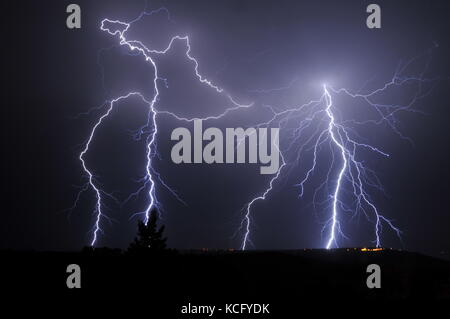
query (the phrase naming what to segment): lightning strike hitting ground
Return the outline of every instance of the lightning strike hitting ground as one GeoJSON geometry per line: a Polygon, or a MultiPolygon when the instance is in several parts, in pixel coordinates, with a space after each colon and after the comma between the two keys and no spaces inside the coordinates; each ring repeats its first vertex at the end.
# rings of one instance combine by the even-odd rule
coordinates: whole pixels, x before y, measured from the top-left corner
{"type": "MultiPolygon", "coordinates": [[[[114,105],[118,103],[123,100],[135,95],[139,96],[143,101],[149,104],[152,114],[154,114],[153,108],[151,102],[146,101],[144,97],[139,93],[133,92],[123,96],[119,97],[115,99],[108,103],[109,105],[106,112],[100,117],[93,127],[90,135],[87,141],[83,150],[79,156],[84,171],[88,177],[88,185],[94,190],[96,197],[96,203],[94,212],[96,216],[94,225],[93,230],[93,235],[91,245],[94,245],[97,239],[98,233],[101,229],[100,226],[101,218],[106,216],[102,210],[102,195],[112,196],[100,189],[96,182],[93,174],[86,164],[84,156],[88,152],[89,148],[97,129],[101,124],[105,118],[109,116],[109,115],[113,109],[114,105]]],[[[154,183],[150,176],[149,180],[151,184],[151,192],[154,192],[154,183]]],[[[151,135],[153,140],[156,131],[151,135]]],[[[83,191],[87,190],[85,186],[82,190],[83,191]]],[[[79,200],[79,194],[76,199],[79,200]]],[[[155,204],[151,201],[151,205],[155,204]]]]}
{"type": "MultiPolygon", "coordinates": [[[[244,217],[240,225],[240,230],[244,229],[244,235],[243,240],[241,245],[241,249],[244,250],[246,249],[247,243],[252,243],[249,237],[250,233],[251,211],[252,205],[256,202],[260,200],[265,200],[266,197],[273,188],[273,184],[279,177],[283,168],[286,164],[283,154],[280,151],[281,164],[277,172],[274,177],[270,179],[269,185],[260,196],[253,198],[250,202],[246,204],[244,217]]],[[[277,146],[278,151],[280,150],[278,144],[277,146]]]]}
{"type": "MultiPolygon", "coordinates": [[[[401,138],[413,142],[403,135],[396,125],[398,121],[396,115],[401,112],[421,112],[413,107],[417,102],[430,94],[439,78],[428,79],[424,76],[430,63],[431,49],[426,54],[412,59],[398,69],[391,80],[381,87],[366,94],[352,93],[347,88],[336,89],[323,84],[322,97],[299,106],[277,111],[273,106],[266,106],[273,115],[269,120],[258,125],[276,125],[280,128],[284,126],[285,132],[289,131],[288,123],[293,121],[295,124],[287,147],[281,153],[283,157],[283,167],[289,165],[291,174],[293,164],[299,164],[300,159],[312,151],[312,163],[305,176],[298,184],[300,197],[304,196],[305,185],[317,169],[319,154],[328,144],[328,152],[331,162],[326,169],[326,179],[314,190],[313,204],[316,211],[318,192],[325,191],[325,201],[320,202],[321,210],[329,213],[321,232],[328,232],[324,246],[328,249],[338,246],[339,236],[347,239],[340,224],[350,212],[352,218],[361,213],[374,225],[373,242],[377,247],[381,246],[381,233],[385,225],[400,238],[401,232],[392,221],[380,213],[371,197],[369,189],[374,189],[383,192],[383,188],[375,172],[367,168],[359,153],[362,148],[387,158],[389,154],[372,145],[355,141],[362,138],[356,131],[355,126],[379,125],[385,124],[401,138]],[[368,120],[342,119],[343,115],[334,101],[333,96],[343,95],[356,100],[362,107],[374,110],[377,117],[368,120]],[[387,90],[409,85],[416,87],[407,104],[383,104],[374,102],[377,96],[382,96],[387,90]],[[426,58],[425,67],[419,76],[404,76],[409,67],[422,58],[426,58]],[[291,161],[287,159],[291,153],[295,155],[291,161]],[[300,140],[300,146],[296,147],[300,140]],[[340,115],[338,120],[336,114],[340,115]]],[[[255,201],[265,199],[267,193],[273,189],[273,184],[280,176],[280,172],[271,180],[269,188],[260,196],[254,198],[247,204],[243,220],[239,229],[243,230],[244,234],[241,247],[245,250],[249,242],[251,208],[255,201]]],[[[287,87],[265,90],[253,90],[253,92],[264,94],[291,89],[296,81],[292,81],[287,87]]]]}
{"type": "Polygon", "coordinates": [[[84,156],[89,150],[90,145],[97,129],[104,119],[108,117],[113,108],[114,104],[127,98],[133,95],[137,95],[148,105],[149,111],[146,125],[140,128],[135,135],[135,139],[140,139],[143,134],[148,134],[146,141],[147,142],[146,163],[146,174],[143,180],[143,184],[136,193],[131,194],[129,198],[137,195],[148,188],[148,203],[145,211],[137,214],[144,215],[144,222],[147,223],[149,218],[150,213],[153,208],[159,208],[159,202],[156,195],[156,186],[154,176],[155,174],[161,185],[166,188],[179,200],[184,203],[178,195],[162,180],[160,175],[154,169],[152,165],[152,159],[157,153],[155,145],[158,131],[157,114],[164,114],[172,116],[178,120],[192,121],[197,118],[187,118],[181,117],[172,112],[164,111],[158,111],[155,107],[159,97],[159,92],[158,81],[165,81],[165,79],[159,77],[157,64],[153,56],[166,54],[172,47],[174,41],[181,41],[185,43],[186,48],[185,55],[188,61],[194,64],[194,73],[198,80],[203,84],[215,90],[218,94],[222,94],[226,96],[232,105],[220,114],[207,116],[199,119],[207,120],[218,119],[237,109],[250,107],[253,104],[239,104],[228,94],[224,90],[201,75],[198,70],[199,66],[198,62],[191,54],[191,49],[189,37],[177,35],[171,38],[167,47],[162,50],[151,49],[145,45],[140,41],[127,38],[126,33],[134,23],[146,16],[150,16],[162,12],[167,14],[167,18],[170,20],[169,13],[166,8],[161,8],[150,12],[144,11],[135,19],[129,22],[125,22],[118,20],[105,19],[101,21],[100,30],[114,36],[118,36],[120,45],[127,47],[130,51],[135,52],[144,57],[146,62],[150,63],[154,69],[153,80],[153,90],[154,94],[151,101],[147,101],[142,93],[135,92],[113,99],[109,104],[107,111],[101,116],[92,129],[88,140],[83,150],[79,156],[84,171],[88,178],[88,187],[83,186],[75,201],[75,206],[78,201],[81,193],[85,191],[90,187],[94,191],[96,198],[96,204],[94,212],[95,216],[95,221],[92,232],[93,234],[91,242],[92,246],[96,244],[101,227],[102,218],[108,218],[103,211],[103,201],[102,196],[111,196],[100,188],[99,184],[95,179],[94,175],[85,162],[84,156]]]}

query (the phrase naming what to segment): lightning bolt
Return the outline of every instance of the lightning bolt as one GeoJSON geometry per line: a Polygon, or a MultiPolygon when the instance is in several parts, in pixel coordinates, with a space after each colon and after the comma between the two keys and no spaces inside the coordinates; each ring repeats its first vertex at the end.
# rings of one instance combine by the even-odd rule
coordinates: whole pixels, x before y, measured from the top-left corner
{"type": "MultiPolygon", "coordinates": [[[[364,168],[361,163],[355,159],[355,152],[356,146],[366,147],[387,157],[389,155],[370,145],[358,143],[349,138],[349,134],[343,126],[337,124],[332,110],[333,102],[330,94],[326,85],[324,85],[324,93],[326,104],[326,114],[329,119],[329,123],[327,133],[333,144],[337,147],[342,159],[342,165],[339,170],[335,188],[332,197],[332,213],[328,224],[331,224],[329,237],[326,246],[327,249],[331,248],[333,244],[336,244],[336,230],[341,229],[339,223],[338,214],[339,196],[345,175],[348,170],[348,176],[354,188],[354,195],[357,199],[359,207],[363,202],[370,207],[375,215],[375,228],[376,244],[377,248],[381,245],[380,238],[381,220],[385,221],[400,237],[400,230],[393,225],[391,221],[381,215],[376,207],[369,198],[368,194],[365,190],[361,178],[364,168]],[[351,172],[352,167],[357,173],[356,178],[351,172]],[[344,145],[350,145],[351,150],[344,145]]],[[[304,180],[301,184],[303,187],[304,180]]]]}
{"type": "MultiPolygon", "coordinates": [[[[133,215],[143,215],[144,224],[148,223],[149,215],[153,208],[160,208],[160,203],[157,198],[155,175],[162,186],[169,190],[177,199],[184,203],[182,199],[164,182],[159,173],[154,170],[152,163],[153,158],[157,155],[156,142],[158,131],[157,115],[164,114],[171,116],[178,120],[193,122],[195,119],[210,120],[222,118],[232,111],[252,106],[254,104],[240,104],[230,95],[221,88],[200,74],[199,69],[199,62],[191,54],[190,40],[188,36],[175,35],[171,38],[167,47],[161,50],[152,49],[144,45],[141,41],[127,38],[127,32],[133,24],[144,17],[164,12],[170,21],[169,11],[165,8],[161,8],[151,11],[144,10],[138,17],[128,23],[119,20],[103,19],[100,25],[100,30],[118,38],[120,46],[126,47],[136,55],[144,57],[145,61],[151,65],[154,71],[153,76],[153,97],[149,102],[141,92],[132,92],[109,101],[107,111],[100,117],[91,130],[89,137],[79,157],[84,172],[87,177],[88,181],[77,195],[74,206],[78,203],[81,193],[92,189],[96,198],[96,203],[94,211],[95,221],[93,227],[91,245],[95,245],[98,239],[99,232],[102,232],[101,225],[102,219],[109,218],[104,212],[104,196],[112,197],[112,195],[102,190],[91,169],[88,168],[85,158],[97,129],[110,114],[115,104],[132,96],[137,96],[148,105],[149,110],[146,124],[137,130],[134,135],[136,140],[141,139],[144,134],[148,134],[146,141],[147,148],[146,155],[145,175],[142,186],[128,197],[125,202],[131,198],[137,196],[144,190],[148,189],[148,202],[145,211],[133,215]],[[166,84],[166,79],[159,77],[158,66],[154,56],[167,54],[177,40],[185,43],[186,48],[185,56],[194,66],[194,73],[199,82],[214,90],[218,94],[222,94],[230,101],[231,105],[218,115],[212,115],[204,117],[196,117],[190,118],[182,117],[173,112],[165,111],[160,111],[155,108],[160,94],[158,82],[162,81],[166,84]]],[[[90,114],[90,110],[85,114],[90,114]]]]}
{"type": "MultiPolygon", "coordinates": [[[[322,85],[322,94],[319,98],[298,106],[281,109],[266,105],[272,115],[267,121],[258,124],[258,126],[275,125],[292,134],[287,140],[291,141],[281,154],[283,164],[278,172],[270,181],[269,186],[263,193],[250,200],[246,206],[243,219],[238,230],[244,233],[241,247],[244,251],[250,242],[251,210],[255,202],[266,199],[267,194],[272,191],[274,182],[281,177],[280,171],[286,166],[290,166],[289,175],[295,165],[310,151],[312,152],[312,163],[305,175],[296,185],[299,189],[299,197],[303,197],[305,186],[319,166],[318,160],[322,149],[328,144],[330,162],[325,179],[314,191],[313,202],[315,211],[319,203],[329,214],[321,233],[328,232],[327,239],[324,245],[327,249],[338,247],[338,237],[348,238],[344,233],[341,225],[346,213],[350,213],[352,218],[362,213],[374,226],[374,244],[378,247],[382,245],[381,238],[383,226],[387,226],[401,239],[401,231],[392,221],[380,213],[370,194],[369,188],[384,192],[382,185],[374,171],[368,168],[358,153],[362,148],[389,159],[389,154],[374,146],[357,140],[362,138],[352,126],[386,125],[402,139],[412,142],[408,137],[404,136],[398,127],[397,115],[402,112],[424,113],[413,106],[430,94],[440,78],[426,78],[425,74],[430,63],[432,48],[424,54],[413,58],[404,64],[400,64],[391,80],[376,89],[365,94],[352,92],[345,88],[336,89],[327,85],[322,85]],[[368,120],[342,119],[343,115],[337,107],[333,99],[335,95],[343,95],[358,101],[361,107],[368,106],[374,110],[377,117],[368,120]],[[376,98],[391,89],[410,85],[416,88],[406,104],[383,104],[375,102],[376,98]],[[410,67],[422,58],[426,59],[422,72],[417,76],[409,76],[405,75],[410,67]],[[324,201],[317,203],[317,198],[320,191],[325,191],[326,197],[324,201]],[[293,130],[288,126],[291,121],[295,123],[293,130]],[[292,159],[288,160],[289,154],[293,154],[292,159]],[[348,200],[349,194],[354,200],[348,200]]],[[[250,91],[261,94],[271,94],[294,88],[295,79],[286,86],[277,88],[250,91]]]]}
{"type": "MultiPolygon", "coordinates": [[[[129,98],[131,96],[138,96],[145,102],[150,105],[153,115],[154,111],[151,102],[148,102],[140,93],[136,92],[132,92],[114,99],[110,102],[108,107],[106,111],[98,120],[93,127],[84,148],[79,156],[79,160],[81,161],[82,167],[85,173],[88,177],[88,184],[93,190],[95,194],[96,198],[96,203],[94,212],[96,216],[95,221],[93,228],[93,236],[91,241],[91,245],[95,244],[97,240],[98,234],[101,230],[100,224],[102,217],[107,218],[102,209],[103,205],[102,195],[111,196],[113,195],[107,193],[100,188],[93,173],[89,168],[85,160],[85,156],[88,151],[97,129],[102,123],[104,119],[108,117],[113,109],[114,105],[125,99],[129,98]]],[[[152,179],[150,179],[151,187],[151,192],[155,191],[154,190],[154,183],[152,179]]],[[[152,136],[152,141],[154,138],[155,133],[156,135],[156,129],[155,132],[152,136]]],[[[82,191],[88,190],[85,186],[82,191]]],[[[76,200],[79,201],[79,193],[76,200]]],[[[155,203],[151,202],[151,206],[155,203]]]]}
{"type": "Polygon", "coordinates": [[[245,213],[243,218],[241,222],[239,230],[244,230],[244,234],[241,246],[241,250],[246,250],[248,243],[251,243],[250,236],[251,212],[252,207],[255,202],[265,200],[268,194],[272,191],[274,182],[279,178],[282,170],[286,163],[283,155],[280,151],[279,145],[275,145],[280,155],[281,160],[281,164],[278,169],[275,175],[270,179],[269,183],[268,188],[263,191],[261,195],[259,195],[246,204],[244,209],[245,213]]]}

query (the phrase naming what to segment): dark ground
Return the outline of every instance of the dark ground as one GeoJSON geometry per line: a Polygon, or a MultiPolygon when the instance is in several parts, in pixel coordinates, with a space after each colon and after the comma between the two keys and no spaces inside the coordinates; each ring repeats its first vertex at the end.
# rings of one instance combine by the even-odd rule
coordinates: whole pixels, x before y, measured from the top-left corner
{"type": "MultiPolygon", "coordinates": [[[[277,318],[283,314],[298,314],[307,301],[345,301],[370,303],[381,301],[417,300],[421,302],[432,299],[450,300],[450,261],[443,260],[404,251],[387,250],[380,252],[362,252],[358,249],[346,249],[330,250],[229,252],[225,251],[174,251],[136,256],[127,255],[118,250],[100,249],[86,249],[82,252],[13,252],[3,251],[1,260],[2,288],[13,296],[23,299],[29,294],[43,300],[53,300],[53,296],[62,296],[67,300],[76,297],[88,297],[84,300],[94,301],[99,297],[104,297],[112,303],[116,300],[123,302],[128,299],[149,308],[149,315],[161,311],[165,315],[157,318],[204,318],[200,315],[180,315],[182,305],[193,304],[222,306],[227,303],[270,303],[271,316],[258,316],[262,318],[277,318]],[[73,263],[81,266],[81,289],[67,289],[66,284],[66,266],[73,263]],[[375,263],[381,266],[381,289],[368,289],[366,285],[366,266],[375,263]]],[[[244,319],[245,315],[230,315],[244,319]]]]}

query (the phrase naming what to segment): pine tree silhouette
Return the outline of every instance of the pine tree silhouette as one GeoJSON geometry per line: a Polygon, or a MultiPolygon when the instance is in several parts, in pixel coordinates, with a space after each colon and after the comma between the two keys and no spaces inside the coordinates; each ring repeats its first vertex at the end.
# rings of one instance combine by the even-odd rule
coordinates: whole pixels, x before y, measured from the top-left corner
{"type": "Polygon", "coordinates": [[[138,235],[130,245],[128,249],[129,252],[138,253],[149,251],[160,251],[166,249],[166,240],[168,239],[163,237],[165,226],[161,225],[158,230],[158,213],[156,209],[153,209],[150,213],[149,219],[147,225],[141,221],[138,222],[138,235]]]}

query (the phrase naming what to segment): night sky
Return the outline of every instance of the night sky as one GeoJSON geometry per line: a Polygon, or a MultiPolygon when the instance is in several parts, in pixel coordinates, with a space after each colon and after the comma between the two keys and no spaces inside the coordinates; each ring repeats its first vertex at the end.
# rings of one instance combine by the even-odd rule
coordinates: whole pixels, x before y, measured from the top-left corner
{"type": "MultiPolygon", "coordinates": [[[[374,1],[382,7],[382,29],[370,30],[365,25],[367,1],[177,1],[149,2],[149,8],[166,7],[170,13],[170,20],[163,14],[145,18],[134,25],[128,35],[156,48],[163,48],[174,34],[190,35],[193,56],[198,59],[200,72],[241,103],[255,102],[252,109],[232,113],[223,119],[204,124],[221,128],[253,125],[267,114],[266,104],[283,108],[321,97],[323,82],[357,91],[368,81],[367,88],[375,88],[390,80],[399,62],[423,55],[411,69],[411,74],[419,74],[430,57],[426,77],[440,79],[430,94],[414,106],[422,112],[399,114],[399,129],[415,143],[402,139],[385,126],[362,128],[361,134],[392,156],[385,158],[369,154],[363,161],[378,174],[386,195],[378,193],[373,196],[380,210],[402,230],[402,242],[388,229],[382,235],[382,245],[435,255],[450,250],[449,125],[449,58],[450,5],[449,1],[374,1]],[[285,87],[292,83],[291,89],[262,94],[257,91],[285,87]]],[[[152,94],[153,69],[143,59],[118,46],[118,39],[98,29],[103,18],[131,21],[145,8],[145,1],[77,1],[82,11],[82,29],[70,30],[65,27],[67,1],[8,1],[3,4],[2,71],[2,220],[0,224],[0,247],[4,249],[72,250],[88,245],[92,236],[94,193],[84,192],[76,208],[68,213],[84,180],[78,156],[93,124],[102,113],[98,109],[87,115],[76,115],[102,105],[104,101],[134,91],[143,92],[151,100],[152,94]]],[[[167,116],[160,116],[158,142],[159,157],[154,162],[159,173],[188,205],[183,205],[158,183],[157,188],[169,246],[176,248],[239,248],[243,232],[236,232],[242,218],[241,210],[248,201],[265,190],[270,176],[259,175],[259,164],[174,165],[170,159],[171,133],[174,128],[184,126],[192,130],[192,124],[180,123],[167,116]]],[[[296,186],[307,170],[312,157],[306,156],[277,182],[266,200],[256,203],[252,211],[252,249],[323,248],[326,240],[321,234],[321,223],[330,210],[314,212],[311,204],[315,178],[302,199],[296,186]]],[[[145,123],[146,105],[132,98],[119,105],[100,129],[86,158],[105,190],[121,201],[138,188],[145,166],[145,141],[133,141],[130,132],[145,123]]],[[[161,95],[156,107],[188,117],[217,115],[230,106],[229,101],[200,85],[193,76],[193,65],[184,58],[184,46],[180,42],[158,62],[170,88],[161,87],[161,95]]],[[[145,194],[122,205],[106,198],[106,213],[112,220],[103,222],[98,246],[126,247],[135,235],[137,219],[129,218],[146,207],[145,194]]],[[[340,241],[340,246],[368,246],[373,238],[373,228],[361,218],[354,218],[343,225],[349,239],[340,241]]],[[[388,94],[386,100],[404,101],[412,93],[408,89],[388,94]]],[[[356,113],[348,112],[344,116],[355,117],[356,113]]]]}

